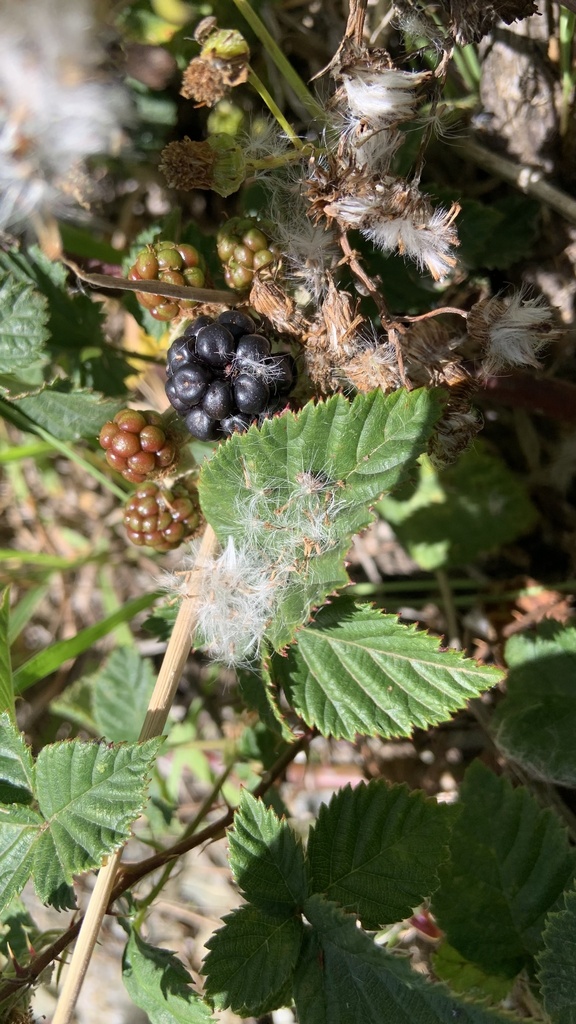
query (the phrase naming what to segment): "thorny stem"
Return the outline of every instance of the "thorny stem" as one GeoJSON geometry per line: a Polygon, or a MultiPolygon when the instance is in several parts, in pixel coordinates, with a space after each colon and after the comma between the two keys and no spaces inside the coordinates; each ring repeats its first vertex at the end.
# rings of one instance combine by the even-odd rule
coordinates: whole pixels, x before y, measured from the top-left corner
{"type": "MultiPolygon", "coordinates": [[[[173,861],[180,855],[219,837],[232,823],[235,811],[231,809],[199,833],[175,844],[163,852],[140,863],[120,868],[111,896],[104,912],[109,912],[113,903],[146,874],[173,861]]],[[[0,1006],[21,989],[31,986],[44,970],[62,953],[78,935],[83,924],[83,919],[79,918],[48,947],[28,965],[25,976],[7,980],[0,987],[0,1006]]],[[[261,797],[285,771],[288,766],[301,751],[306,749],[317,734],[313,729],[307,731],[285,750],[270,769],[264,775],[252,794],[256,798],[261,797]]],[[[56,1016],[51,1023],[56,1024],[56,1016]]]]}
{"type": "MultiPolygon", "coordinates": [[[[195,568],[204,564],[216,548],[217,540],[212,528],[207,525],[197,556],[195,566],[190,573],[188,594],[182,601],[139,737],[140,742],[162,734],[175,693],[190,650],[200,594],[195,568]]],[[[100,871],[92,893],[53,1019],[52,1024],[70,1024],[78,997],[109,902],[123,848],[114,853],[100,871]]]]}
{"type": "Polygon", "coordinates": [[[285,56],[257,14],[253,10],[247,0],[234,0],[235,5],[248,23],[266,50],[281,74],[308,113],[312,118],[324,120],[325,116],[324,110],[316,101],[300,77],[285,56]]]}
{"type": "Polygon", "coordinates": [[[373,300],[378,310],[383,325],[391,321],[388,310],[384,300],[374,280],[370,278],[362,266],[358,258],[358,253],[351,246],[346,232],[342,231],[339,237],[339,243],[345,257],[345,261],[373,300]]]}
{"type": "Polygon", "coordinates": [[[470,159],[493,174],[514,185],[521,191],[533,197],[553,209],[571,223],[576,223],[576,199],[543,178],[541,171],[514,162],[484,147],[472,140],[467,140],[458,144],[462,157],[470,159]]]}

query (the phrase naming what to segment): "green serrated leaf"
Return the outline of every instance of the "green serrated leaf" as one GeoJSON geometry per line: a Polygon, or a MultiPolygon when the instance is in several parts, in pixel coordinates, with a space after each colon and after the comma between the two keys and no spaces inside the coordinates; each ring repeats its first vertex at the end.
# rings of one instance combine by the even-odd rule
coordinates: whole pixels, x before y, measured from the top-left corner
{"type": "Polygon", "coordinates": [[[93,700],[92,705],[97,732],[109,740],[137,742],[147,706],[155,684],[155,672],[149,659],[143,659],[134,647],[120,647],[112,653],[100,670],[91,677],[93,689],[93,700]]]}
{"type": "Polygon", "coordinates": [[[33,771],[33,759],[24,737],[13,723],[10,715],[3,711],[0,715],[0,803],[7,804],[28,804],[32,800],[34,792],[33,771]]]}
{"type": "MultiPolygon", "coordinates": [[[[14,690],[13,685],[10,649],[10,593],[7,588],[2,594],[0,600],[0,713],[7,712],[11,720],[15,720],[14,690]]],[[[0,746],[0,759],[2,756],[2,750],[0,746]]],[[[0,791],[0,802],[2,797],[0,791]]]]}
{"type": "Polygon", "coordinates": [[[47,328],[48,314],[46,298],[35,289],[32,284],[19,280],[7,271],[0,271],[0,373],[5,374],[14,374],[18,378],[25,366],[27,376],[29,371],[45,364],[48,359],[45,346],[50,334],[47,328]]]}
{"type": "Polygon", "coordinates": [[[553,1024],[576,1024],[576,889],[564,893],[563,908],[556,913],[550,914],[543,934],[544,950],[539,954],[538,961],[540,967],[539,978],[542,989],[544,1007],[553,1024]]]}
{"type": "Polygon", "coordinates": [[[308,882],[302,845],[294,831],[271,810],[244,790],[234,818],[234,828],[228,832],[230,866],[237,883],[248,901],[270,917],[287,917],[293,915],[296,908],[302,904],[308,894],[308,882]]]}
{"type": "Polygon", "coordinates": [[[123,956],[122,976],[125,987],[134,1004],[144,1011],[151,1024],[205,1024],[213,1019],[209,1009],[194,989],[191,976],[174,954],[167,949],[154,947],[142,940],[135,930],[131,930],[123,956]]]}
{"type": "Polygon", "coordinates": [[[452,995],[440,984],[432,985],[411,969],[406,961],[390,954],[374,943],[371,937],[357,927],[356,919],[318,895],[313,895],[305,904],[305,914],[313,930],[307,937],[295,975],[295,1000],[299,1020],[307,1024],[407,1024],[483,1024],[503,1024],[511,1019],[488,1010],[483,1006],[462,1000],[452,995]]]}
{"type": "Polygon", "coordinates": [[[528,964],[540,947],[546,915],[557,907],[563,891],[576,872],[576,855],[569,845],[566,832],[552,811],[541,809],[526,788],[514,790],[506,778],[499,778],[479,762],[474,762],[468,770],[461,788],[461,812],[453,827],[450,844],[450,860],[440,867],[440,887],[433,897],[433,910],[451,945],[467,959],[490,974],[511,979],[528,964]]]}
{"type": "Polygon", "coordinates": [[[507,979],[487,974],[478,967],[467,960],[447,942],[443,942],[437,952],[433,954],[432,959],[434,973],[438,979],[447,983],[452,991],[479,1000],[487,999],[494,1003],[498,1003],[505,999],[511,989],[511,982],[507,979]]]}
{"type": "Polygon", "coordinates": [[[44,902],[51,902],[64,883],[70,884],[74,875],[99,866],[104,858],[129,839],[131,824],[143,810],[146,802],[147,776],[162,739],[155,738],[141,744],[128,744],[114,747],[99,743],[74,740],[47,745],[40,751],[36,764],[36,786],[39,808],[49,826],[37,844],[34,875],[37,893],[44,902]]]}
{"type": "Polygon", "coordinates": [[[224,918],[224,927],[218,930],[205,945],[210,949],[203,968],[206,978],[205,992],[219,1009],[229,1008],[243,1016],[260,1016],[284,1004],[283,999],[286,983],[290,978],[299,955],[303,929],[302,921],[297,917],[269,919],[255,907],[246,904],[224,918]]]}
{"type": "Polygon", "coordinates": [[[21,892],[32,872],[34,855],[34,847],[40,830],[43,824],[42,818],[34,811],[24,806],[12,805],[8,807],[0,807],[0,910],[8,906],[13,898],[21,892]]]}
{"type": "Polygon", "coordinates": [[[351,403],[339,395],[317,404],[310,402],[298,414],[286,413],[264,422],[261,428],[232,436],[203,468],[199,486],[202,509],[224,546],[230,537],[240,546],[249,537],[252,550],[256,550],[265,571],[279,581],[267,636],[274,649],[282,647],[292,638],[295,628],[305,621],[312,605],[321,603],[329,592],[348,583],[343,561],[353,535],[373,518],[368,506],[402,481],[424,447],[440,411],[439,397],[424,388],[409,393],[401,390],[385,396],[379,390],[357,397],[351,403]]]}
{"type": "Polygon", "coordinates": [[[496,743],[507,756],[523,765],[531,774],[559,785],[574,787],[576,783],[576,760],[574,756],[574,737],[576,733],[576,629],[572,626],[564,627],[554,622],[546,622],[533,634],[520,634],[511,638],[506,645],[505,655],[509,668],[505,698],[498,706],[490,726],[496,743]]]}
{"type": "Polygon", "coordinates": [[[13,404],[25,414],[31,421],[47,430],[58,439],[67,441],[97,436],[103,424],[114,416],[126,404],[124,399],[105,398],[101,393],[72,386],[71,381],[57,381],[35,395],[16,400],[13,404]]]}
{"type": "Polygon", "coordinates": [[[461,565],[516,538],[535,524],[536,512],[523,487],[503,462],[477,445],[463,453],[457,462],[438,474],[428,459],[423,458],[418,482],[379,502],[378,511],[393,527],[396,534],[411,556],[421,567],[429,571],[443,567],[461,565]]]}
{"type": "Polygon", "coordinates": [[[273,673],[285,690],[290,702],[308,725],[317,727],[323,735],[353,739],[356,734],[377,734],[383,736],[409,736],[416,727],[425,727],[447,719],[453,711],[463,706],[469,698],[496,684],[503,676],[499,670],[482,666],[454,651],[440,651],[438,639],[366,605],[357,605],[347,596],[322,609],[313,622],[298,632],[298,643],[289,650],[287,657],[274,657],[273,673]]]}
{"type": "Polygon", "coordinates": [[[101,343],[103,318],[99,305],[91,300],[88,295],[78,291],[71,295],[67,290],[68,270],[63,264],[51,261],[36,245],[26,250],[14,250],[0,253],[0,266],[16,280],[22,283],[30,283],[44,296],[43,305],[44,324],[48,312],[48,331],[46,336],[50,338],[50,346],[53,351],[71,350],[76,352],[84,346],[101,343]]]}
{"type": "Polygon", "coordinates": [[[445,807],[417,792],[411,793],[406,785],[390,786],[377,779],[367,784],[360,784],[353,789],[347,786],[334,795],[328,805],[323,805],[309,835],[307,850],[313,892],[321,893],[359,917],[364,927],[371,930],[403,920],[438,886],[437,868],[445,852],[449,834],[449,822],[445,807]]]}

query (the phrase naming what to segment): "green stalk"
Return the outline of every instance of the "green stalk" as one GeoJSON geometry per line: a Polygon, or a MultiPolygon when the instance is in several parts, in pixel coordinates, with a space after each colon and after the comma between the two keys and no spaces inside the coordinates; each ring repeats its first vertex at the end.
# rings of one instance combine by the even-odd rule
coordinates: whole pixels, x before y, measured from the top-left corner
{"type": "Polygon", "coordinates": [[[285,56],[259,17],[253,10],[247,0],[233,0],[236,6],[266,50],[280,72],[311,117],[325,120],[325,112],[313,97],[307,87],[285,56]]]}
{"type": "Polygon", "coordinates": [[[260,96],[280,125],[283,129],[287,136],[298,150],[302,150],[305,146],[295,133],[292,127],[286,119],[266,87],[252,69],[250,69],[248,81],[260,96]]]}

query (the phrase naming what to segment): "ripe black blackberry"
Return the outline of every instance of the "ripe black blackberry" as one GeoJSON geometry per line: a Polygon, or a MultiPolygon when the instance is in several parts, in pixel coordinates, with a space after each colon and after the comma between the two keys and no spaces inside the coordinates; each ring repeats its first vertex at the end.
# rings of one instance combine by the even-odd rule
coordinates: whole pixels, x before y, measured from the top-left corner
{"type": "Polygon", "coordinates": [[[269,340],[257,330],[254,320],[247,314],[238,310],[227,310],[214,319],[208,316],[198,317],[170,347],[167,358],[166,394],[172,406],[183,419],[189,432],[198,439],[205,441],[247,430],[250,425],[270,416],[280,408],[283,397],[291,391],[296,381],[296,369],[294,359],[286,353],[273,354],[269,340]]]}

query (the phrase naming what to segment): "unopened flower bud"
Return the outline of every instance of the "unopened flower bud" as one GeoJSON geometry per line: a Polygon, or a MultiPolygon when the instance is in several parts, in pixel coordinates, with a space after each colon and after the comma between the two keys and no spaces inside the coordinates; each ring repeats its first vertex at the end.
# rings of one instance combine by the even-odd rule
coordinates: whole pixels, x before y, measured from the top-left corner
{"type": "Polygon", "coordinates": [[[225,61],[232,61],[242,57],[247,62],[250,57],[250,51],[247,42],[238,30],[222,29],[214,32],[203,42],[201,57],[208,59],[218,58],[225,61]]]}

